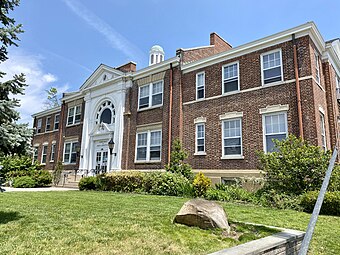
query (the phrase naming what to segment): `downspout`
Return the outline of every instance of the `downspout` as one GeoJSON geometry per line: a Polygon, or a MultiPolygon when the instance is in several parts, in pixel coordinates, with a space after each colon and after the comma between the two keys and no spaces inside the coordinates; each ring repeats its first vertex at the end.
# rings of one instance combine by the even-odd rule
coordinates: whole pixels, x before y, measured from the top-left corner
{"type": "Polygon", "coordinates": [[[65,106],[65,102],[64,100],[61,106],[61,110],[59,118],[60,118],[59,125],[59,131],[58,148],[58,153],[57,157],[58,161],[62,161],[61,154],[62,138],[62,137],[64,130],[64,118],[65,106]]]}
{"type": "Polygon", "coordinates": [[[295,34],[292,34],[293,48],[294,57],[293,55],[294,61],[294,65],[295,75],[296,85],[297,103],[298,112],[299,130],[299,134],[301,139],[304,139],[303,126],[302,110],[301,101],[301,97],[299,79],[298,67],[297,54],[297,47],[295,38],[295,34]]]}
{"type": "Polygon", "coordinates": [[[171,149],[172,131],[172,107],[173,95],[172,91],[173,87],[173,70],[172,63],[170,63],[170,73],[169,77],[170,81],[169,96],[169,112],[168,129],[168,164],[170,163],[171,149]]]}

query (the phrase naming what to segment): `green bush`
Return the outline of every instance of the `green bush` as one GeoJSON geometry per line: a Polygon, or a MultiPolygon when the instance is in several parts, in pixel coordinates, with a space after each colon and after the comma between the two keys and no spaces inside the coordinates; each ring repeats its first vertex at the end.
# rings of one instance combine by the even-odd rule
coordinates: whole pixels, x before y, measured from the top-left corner
{"type": "MultiPolygon", "coordinates": [[[[335,191],[337,192],[326,192],[320,213],[325,215],[329,215],[340,216],[340,191],[335,191]]],[[[319,194],[319,191],[312,191],[306,193],[302,195],[300,203],[301,206],[305,212],[312,213],[319,194]]]]}
{"type": "Polygon", "coordinates": [[[192,179],[193,175],[192,169],[190,165],[186,163],[184,163],[184,160],[188,158],[188,153],[182,149],[182,145],[179,139],[175,139],[172,146],[172,152],[171,150],[170,160],[169,164],[165,166],[165,170],[172,173],[180,174],[187,178],[188,179],[192,179]]]}
{"type": "Polygon", "coordinates": [[[209,200],[224,201],[233,201],[233,199],[229,193],[223,190],[213,189],[208,189],[205,195],[205,198],[209,200]]]}
{"type": "Polygon", "coordinates": [[[63,165],[61,161],[59,159],[53,170],[52,175],[52,180],[54,185],[58,185],[61,179],[62,174],[64,167],[63,169],[63,165]]]}
{"type": "Polygon", "coordinates": [[[126,172],[122,173],[115,173],[99,175],[97,178],[97,188],[100,190],[106,191],[125,192],[135,192],[142,191],[143,187],[144,174],[143,173],[135,172],[126,172]]]}
{"type": "Polygon", "coordinates": [[[200,197],[205,195],[207,191],[211,186],[211,179],[205,176],[203,173],[199,172],[195,177],[193,183],[193,185],[195,197],[200,197]]]}
{"type": "Polygon", "coordinates": [[[35,181],[36,183],[36,187],[41,187],[50,186],[52,182],[52,175],[46,170],[36,170],[38,171],[34,171],[32,177],[35,181]]]}
{"type": "Polygon", "coordinates": [[[289,137],[282,141],[275,140],[276,152],[267,153],[261,152],[259,153],[260,161],[260,169],[265,172],[265,176],[267,189],[277,191],[278,193],[282,193],[298,195],[308,191],[311,191],[320,189],[330,158],[330,151],[324,152],[320,147],[311,145],[305,141],[290,134],[289,137]]]}
{"type": "Polygon", "coordinates": [[[252,192],[247,191],[246,189],[236,185],[217,184],[216,184],[216,189],[223,191],[229,194],[233,201],[234,200],[249,202],[253,201],[254,196],[252,192]]]}
{"type": "Polygon", "coordinates": [[[12,184],[14,188],[34,188],[36,186],[36,182],[35,181],[32,177],[28,176],[20,176],[22,177],[18,177],[14,178],[13,183],[14,184],[12,184]]]}
{"type": "Polygon", "coordinates": [[[85,177],[81,179],[78,184],[79,190],[96,190],[97,188],[97,177],[85,177]]]}
{"type": "Polygon", "coordinates": [[[2,167],[0,170],[0,177],[6,177],[7,179],[7,174],[10,172],[14,172],[18,171],[22,174],[17,176],[23,176],[26,174],[22,175],[23,172],[31,172],[36,170],[40,170],[42,167],[39,163],[35,162],[33,164],[32,159],[32,158],[28,156],[8,156],[1,159],[0,165],[2,165],[2,167]]]}
{"type": "Polygon", "coordinates": [[[274,207],[280,209],[288,209],[301,210],[299,197],[300,196],[296,195],[282,193],[272,189],[270,190],[263,188],[265,189],[258,190],[255,194],[253,201],[253,203],[268,207],[274,207]]]}
{"type": "Polygon", "coordinates": [[[340,191],[340,165],[335,165],[334,169],[333,169],[328,188],[328,191],[340,191]]]}
{"type": "Polygon", "coordinates": [[[144,186],[144,191],[151,194],[157,195],[180,196],[192,196],[192,186],[189,180],[182,175],[174,173],[166,172],[155,172],[153,173],[148,173],[145,175],[144,186]]]}

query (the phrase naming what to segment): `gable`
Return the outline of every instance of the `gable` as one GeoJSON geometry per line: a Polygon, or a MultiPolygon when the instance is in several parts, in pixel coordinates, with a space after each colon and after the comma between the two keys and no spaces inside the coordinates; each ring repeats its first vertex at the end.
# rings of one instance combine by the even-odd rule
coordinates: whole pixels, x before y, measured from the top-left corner
{"type": "Polygon", "coordinates": [[[97,86],[119,77],[123,75],[124,74],[120,71],[108,66],[101,64],[91,75],[80,88],[80,90],[83,90],[96,87],[97,86]]]}

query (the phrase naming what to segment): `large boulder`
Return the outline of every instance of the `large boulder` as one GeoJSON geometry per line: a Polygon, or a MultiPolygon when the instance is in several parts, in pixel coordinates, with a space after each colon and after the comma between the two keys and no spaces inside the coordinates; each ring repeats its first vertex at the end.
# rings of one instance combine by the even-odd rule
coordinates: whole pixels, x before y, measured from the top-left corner
{"type": "Polygon", "coordinates": [[[193,199],[186,202],[182,207],[175,217],[174,222],[175,223],[183,224],[189,226],[196,226],[200,228],[205,229],[220,228],[226,230],[229,234],[230,228],[228,223],[227,216],[223,208],[218,204],[214,202],[201,199],[193,199]]]}

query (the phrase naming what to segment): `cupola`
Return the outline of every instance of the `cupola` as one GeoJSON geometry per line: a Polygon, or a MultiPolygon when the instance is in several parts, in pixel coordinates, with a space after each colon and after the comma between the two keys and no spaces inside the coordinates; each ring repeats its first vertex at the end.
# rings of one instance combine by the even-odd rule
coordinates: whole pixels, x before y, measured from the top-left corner
{"type": "Polygon", "coordinates": [[[164,51],[162,47],[158,45],[154,45],[150,50],[149,65],[150,66],[161,62],[164,61],[164,51]]]}

